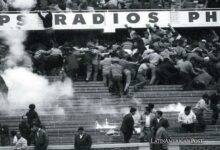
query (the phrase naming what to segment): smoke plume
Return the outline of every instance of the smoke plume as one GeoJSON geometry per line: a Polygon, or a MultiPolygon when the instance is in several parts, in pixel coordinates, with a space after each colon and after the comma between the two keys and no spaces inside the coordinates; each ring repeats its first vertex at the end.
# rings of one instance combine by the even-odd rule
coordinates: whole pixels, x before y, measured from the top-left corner
{"type": "Polygon", "coordinates": [[[180,103],[176,103],[178,104],[171,104],[167,106],[160,108],[158,109],[164,112],[182,112],[185,108],[185,106],[180,103]]]}
{"type": "Polygon", "coordinates": [[[37,0],[8,0],[9,5],[14,8],[16,9],[25,10],[30,10],[35,7],[36,3],[37,5],[37,0]]]}
{"type": "Polygon", "coordinates": [[[40,108],[39,113],[42,114],[46,114],[47,110],[50,109],[51,113],[56,114],[60,114],[60,115],[64,114],[64,110],[61,105],[59,99],[63,98],[68,99],[72,97],[73,95],[72,83],[68,78],[63,82],[59,81],[51,83],[44,77],[36,74],[32,73],[32,62],[30,57],[25,51],[25,46],[22,44],[26,41],[27,34],[25,31],[19,30],[12,31],[6,31],[8,32],[2,31],[1,34],[1,38],[3,38],[4,42],[9,48],[9,53],[6,57],[5,65],[6,67],[2,75],[9,89],[8,103],[4,103],[1,99],[1,107],[0,105],[1,110],[13,116],[13,112],[17,114],[19,110],[23,109],[27,109],[29,104],[33,103],[36,104],[37,108],[40,108]]]}
{"type": "Polygon", "coordinates": [[[5,58],[6,62],[6,66],[9,67],[23,66],[28,67],[30,68],[32,65],[31,59],[30,58],[26,52],[24,51],[25,47],[23,44],[25,42],[27,35],[26,31],[18,30],[14,30],[16,31],[1,31],[0,38],[2,38],[3,39],[5,44],[9,46],[9,53],[7,57],[5,58]]]}

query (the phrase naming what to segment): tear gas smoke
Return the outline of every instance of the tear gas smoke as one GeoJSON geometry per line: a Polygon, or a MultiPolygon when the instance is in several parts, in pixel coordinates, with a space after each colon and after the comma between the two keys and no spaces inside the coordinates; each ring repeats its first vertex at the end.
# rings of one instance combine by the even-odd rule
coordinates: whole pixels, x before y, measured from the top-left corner
{"type": "Polygon", "coordinates": [[[23,44],[25,42],[27,34],[26,31],[18,30],[14,30],[16,31],[1,31],[0,36],[0,38],[4,40],[3,42],[7,45],[9,46],[9,53],[7,57],[5,59],[7,68],[8,67],[15,67],[20,65],[25,67],[29,67],[29,69],[32,65],[31,59],[30,58],[26,52],[24,50],[25,48],[23,44]]]}
{"type": "Polygon", "coordinates": [[[12,111],[12,110],[28,108],[28,105],[32,103],[36,104],[37,108],[42,108],[39,112],[41,114],[46,114],[46,109],[53,108],[54,110],[53,114],[64,114],[64,110],[59,104],[58,99],[62,97],[68,97],[68,98],[73,96],[73,92],[72,85],[71,81],[68,79],[63,82],[59,82],[50,83],[45,77],[32,73],[31,69],[32,65],[31,59],[25,51],[25,47],[23,43],[26,39],[27,32],[20,30],[15,30],[13,31],[2,31],[1,36],[4,40],[4,42],[9,48],[9,53],[5,59],[6,67],[3,74],[3,77],[9,89],[8,104],[6,104],[1,100],[2,105],[0,106],[1,110],[12,115],[11,113],[17,113],[17,111],[12,111]]]}
{"type": "Polygon", "coordinates": [[[8,69],[4,71],[3,77],[5,81],[9,88],[8,102],[9,102],[8,106],[6,107],[3,105],[0,106],[1,110],[4,110],[9,112],[10,114],[14,112],[10,110],[15,110],[15,114],[16,113],[16,109],[21,109],[28,108],[28,105],[32,103],[36,104],[36,105],[38,109],[40,108],[39,112],[42,114],[45,114],[46,110],[50,109],[48,108],[53,108],[53,114],[60,114],[60,115],[64,114],[64,110],[58,105],[60,104],[58,100],[61,98],[71,98],[73,95],[72,82],[68,79],[67,78],[64,82],[58,81],[53,83],[49,83],[47,79],[43,77],[33,73],[29,70],[26,68],[17,67],[9,69],[8,69]],[[8,109],[3,109],[6,108],[8,109]]]}
{"type": "Polygon", "coordinates": [[[8,4],[12,7],[16,9],[25,10],[30,10],[35,7],[36,3],[37,5],[37,0],[8,0],[8,4]]]}
{"type": "Polygon", "coordinates": [[[180,103],[176,103],[178,104],[171,104],[167,106],[160,108],[158,109],[164,112],[180,112],[184,111],[185,107],[185,106],[180,103]]]}

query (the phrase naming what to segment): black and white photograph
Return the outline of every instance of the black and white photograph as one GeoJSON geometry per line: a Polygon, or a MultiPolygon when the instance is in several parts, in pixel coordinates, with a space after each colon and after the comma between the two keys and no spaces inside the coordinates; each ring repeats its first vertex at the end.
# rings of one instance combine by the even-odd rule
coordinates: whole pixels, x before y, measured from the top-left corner
{"type": "Polygon", "coordinates": [[[220,150],[220,123],[219,119],[220,105],[220,0],[0,0],[0,150],[220,150]]]}

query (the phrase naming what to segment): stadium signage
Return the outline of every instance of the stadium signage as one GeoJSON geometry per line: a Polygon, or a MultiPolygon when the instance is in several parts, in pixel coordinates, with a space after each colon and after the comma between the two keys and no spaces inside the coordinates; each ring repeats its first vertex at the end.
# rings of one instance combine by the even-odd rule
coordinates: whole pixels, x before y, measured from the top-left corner
{"type": "MultiPolygon", "coordinates": [[[[203,10],[199,11],[154,11],[120,12],[79,12],[57,13],[53,13],[53,27],[55,30],[90,29],[104,29],[105,32],[114,32],[116,29],[125,28],[124,25],[126,24],[134,28],[145,28],[147,24],[152,24],[156,23],[162,27],[167,27],[168,22],[175,27],[203,27],[207,26],[211,27],[216,26],[220,26],[219,18],[220,14],[220,11],[208,11],[203,10]]],[[[44,30],[42,22],[37,13],[21,14],[12,13],[8,14],[0,14],[0,30],[11,30],[15,29],[30,30],[44,30]]]]}

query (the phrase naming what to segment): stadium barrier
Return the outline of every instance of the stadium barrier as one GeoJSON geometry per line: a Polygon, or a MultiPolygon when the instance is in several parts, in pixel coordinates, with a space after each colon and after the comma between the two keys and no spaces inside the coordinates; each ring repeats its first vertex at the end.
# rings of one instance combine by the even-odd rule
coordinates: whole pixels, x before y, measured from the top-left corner
{"type": "MultiPolygon", "coordinates": [[[[67,12],[52,12],[53,18],[53,30],[85,30],[89,29],[98,30],[104,30],[104,32],[115,32],[116,29],[121,29],[125,28],[125,24],[131,27],[136,28],[146,28],[146,24],[155,24],[155,23],[161,27],[168,27],[168,22],[174,27],[210,27],[220,27],[220,20],[218,19],[220,15],[220,10],[212,9],[197,9],[195,10],[182,10],[178,11],[174,10],[155,10],[121,11],[117,11],[83,12],[77,12],[71,11],[67,12]]],[[[42,23],[42,21],[39,17],[36,12],[23,13],[11,12],[6,13],[0,13],[0,30],[44,30],[42,23]]]]}
{"type": "MultiPolygon", "coordinates": [[[[179,143],[175,143],[169,144],[168,150],[180,150],[188,148],[186,149],[189,150],[197,148],[195,149],[197,150],[203,150],[205,146],[208,149],[213,149],[213,148],[217,150],[219,147],[220,149],[220,141],[204,141],[200,140],[196,142],[195,141],[191,139],[188,140],[192,140],[191,143],[182,141],[182,144],[180,140],[179,143]],[[194,141],[194,144],[193,142],[194,141]]],[[[130,149],[134,150],[150,150],[150,146],[149,143],[129,143],[123,144],[125,143],[121,143],[119,144],[96,144],[92,146],[92,149],[98,150],[105,149],[116,149],[116,148],[120,150],[130,149]]],[[[75,146],[71,145],[52,145],[48,147],[48,150],[73,150],[75,146]]],[[[15,148],[11,147],[0,147],[0,150],[12,150],[15,148]]],[[[32,146],[28,147],[28,150],[34,150],[34,148],[35,147],[32,146]]]]}

